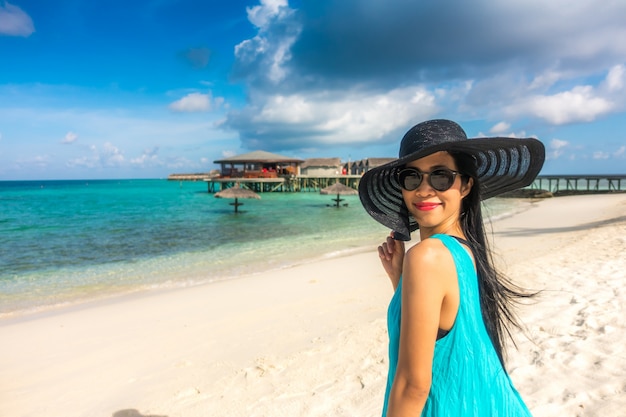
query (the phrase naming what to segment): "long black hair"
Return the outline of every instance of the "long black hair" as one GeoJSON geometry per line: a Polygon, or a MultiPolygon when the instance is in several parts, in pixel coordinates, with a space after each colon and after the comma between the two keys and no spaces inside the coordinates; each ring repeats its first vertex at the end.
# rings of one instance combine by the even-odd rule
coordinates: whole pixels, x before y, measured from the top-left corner
{"type": "Polygon", "coordinates": [[[531,297],[536,294],[526,292],[498,271],[494,266],[492,254],[489,248],[484,226],[481,207],[480,186],[478,179],[476,160],[472,155],[462,153],[450,152],[457,165],[457,169],[462,175],[462,180],[467,183],[470,177],[474,180],[469,194],[462,201],[460,220],[462,230],[469,243],[474,255],[477,270],[481,310],[486,329],[503,367],[505,366],[505,340],[507,336],[515,343],[511,334],[511,326],[523,329],[514,311],[515,304],[522,299],[531,297]]]}

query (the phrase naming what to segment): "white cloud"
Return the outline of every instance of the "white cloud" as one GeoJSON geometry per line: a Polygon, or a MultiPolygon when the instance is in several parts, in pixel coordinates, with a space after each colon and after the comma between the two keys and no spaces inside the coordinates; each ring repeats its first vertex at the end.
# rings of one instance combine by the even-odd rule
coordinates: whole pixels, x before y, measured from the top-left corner
{"type": "Polygon", "coordinates": [[[97,161],[97,159],[93,157],[83,156],[82,157],[74,158],[67,161],[66,165],[71,168],[77,167],[94,168],[98,166],[97,161]]]}
{"type": "Polygon", "coordinates": [[[557,71],[549,69],[538,75],[534,77],[534,78],[529,85],[529,90],[543,90],[552,86],[558,81],[563,78],[563,74],[557,71]]]}
{"type": "Polygon", "coordinates": [[[564,140],[557,139],[553,139],[550,144],[551,148],[557,150],[561,149],[568,146],[569,144],[569,142],[564,140]]]}
{"type": "MultiPolygon", "coordinates": [[[[520,138],[527,138],[529,137],[526,132],[526,131],[523,130],[518,132],[510,132],[506,133],[506,131],[505,131],[501,133],[496,133],[492,132],[492,128],[489,132],[489,134],[485,134],[484,132],[480,132],[475,136],[478,137],[489,137],[495,135],[500,136],[498,137],[520,138]]],[[[531,136],[534,137],[536,136],[531,136]]]]}
{"type": "Polygon", "coordinates": [[[105,166],[118,166],[124,162],[124,157],[122,152],[115,146],[111,142],[106,142],[104,145],[103,150],[100,155],[101,162],[105,166]]]}
{"type": "Polygon", "coordinates": [[[161,165],[158,157],[159,147],[152,147],[154,148],[145,149],[141,156],[131,159],[130,164],[142,167],[153,165],[161,165]]]}
{"type": "Polygon", "coordinates": [[[490,130],[491,135],[492,134],[501,134],[505,132],[510,129],[511,125],[509,123],[502,121],[493,126],[490,130]]]}
{"type": "Polygon", "coordinates": [[[626,146],[621,146],[618,150],[613,153],[613,156],[617,158],[621,158],[625,156],[626,156],[626,146]]]}
{"type": "Polygon", "coordinates": [[[172,110],[178,112],[202,112],[211,110],[211,94],[194,93],[190,93],[184,97],[170,104],[169,107],[172,110]]]}
{"type": "Polygon", "coordinates": [[[177,170],[182,169],[188,170],[196,168],[196,164],[187,158],[180,156],[175,157],[168,157],[165,166],[169,169],[177,170]]]}
{"type": "MultiPolygon", "coordinates": [[[[544,120],[550,124],[555,125],[592,122],[603,116],[621,111],[626,107],[626,96],[622,93],[626,82],[626,70],[624,65],[615,65],[606,70],[606,75],[603,81],[596,85],[582,84],[571,86],[567,89],[551,87],[554,92],[546,91],[539,95],[535,90],[535,80],[527,86],[521,84],[509,90],[514,92],[510,97],[510,104],[503,106],[503,114],[512,119],[516,119],[528,116],[544,120]]],[[[499,114],[499,103],[492,101],[488,102],[492,113],[499,114]]],[[[569,79],[562,74],[561,83],[573,84],[583,79],[569,79]]],[[[589,74],[594,77],[599,74],[589,74]]],[[[501,91],[504,86],[498,86],[501,91]]]]}
{"type": "Polygon", "coordinates": [[[610,155],[608,152],[597,151],[595,152],[594,152],[592,157],[597,160],[600,159],[607,159],[611,156],[610,155]]]}
{"type": "Polygon", "coordinates": [[[235,46],[236,67],[235,72],[246,73],[251,80],[260,79],[269,82],[274,85],[284,80],[289,73],[287,64],[291,59],[291,49],[301,32],[301,26],[297,21],[293,20],[294,10],[289,8],[286,0],[261,0],[261,5],[247,8],[248,19],[259,31],[255,37],[243,41],[235,46]]]}
{"type": "Polygon", "coordinates": [[[22,10],[22,9],[7,2],[4,2],[4,6],[0,5],[0,35],[17,36],[28,37],[35,31],[33,22],[29,15],[22,10]]]}
{"type": "Polygon", "coordinates": [[[29,168],[44,168],[48,167],[51,159],[49,155],[37,155],[33,157],[25,159],[20,159],[16,160],[16,164],[21,167],[28,169],[29,168]]]}
{"type": "MultiPolygon", "coordinates": [[[[355,91],[359,91],[363,100],[419,82],[433,99],[430,112],[414,112],[412,121],[428,115],[476,120],[508,120],[491,127],[490,133],[516,137],[527,136],[524,131],[511,132],[511,125],[530,122],[534,129],[555,125],[591,122],[603,116],[620,111],[626,106],[626,95],[614,93],[626,84],[622,62],[626,56],[626,45],[613,41],[626,35],[626,28],[618,17],[626,11],[625,6],[614,1],[599,13],[592,0],[582,0],[575,8],[567,7],[567,19],[562,19],[565,0],[553,2],[497,0],[489,4],[471,5],[459,0],[452,0],[453,6],[440,4],[428,6],[428,13],[420,2],[409,4],[395,0],[324,2],[301,2],[292,10],[285,0],[263,1],[257,6],[248,8],[248,18],[258,32],[235,47],[234,77],[247,83],[250,100],[248,107],[230,114],[225,125],[238,131],[245,147],[259,144],[276,149],[295,146],[295,140],[286,137],[299,135],[303,146],[313,147],[329,143],[352,143],[350,137],[360,137],[363,142],[376,142],[385,125],[395,123],[383,120],[382,127],[362,123],[367,135],[358,130],[362,119],[373,118],[367,104],[357,102],[355,91]],[[405,43],[409,23],[416,38],[422,33],[429,35],[429,43],[405,43]],[[437,31],[432,28],[441,27],[444,15],[446,24],[457,26],[457,31],[437,31]],[[592,84],[602,73],[607,74],[604,86],[592,84]],[[528,25],[510,27],[511,19],[523,19],[528,25]],[[473,37],[460,39],[457,33],[472,30],[473,37]],[[492,25],[479,25],[488,18],[492,25]],[[336,101],[322,99],[325,94],[336,101]]],[[[398,126],[407,120],[401,110],[398,126]]]]}
{"type": "Polygon", "coordinates": [[[78,135],[75,133],[71,131],[69,131],[61,141],[62,144],[69,144],[73,143],[78,139],[78,135]]]}
{"type": "Polygon", "coordinates": [[[249,149],[257,148],[261,144],[265,147],[273,145],[277,148],[306,148],[310,146],[363,143],[379,141],[398,130],[405,130],[408,125],[431,116],[438,110],[433,94],[418,85],[381,93],[356,91],[339,93],[329,91],[311,92],[307,95],[296,94],[288,95],[275,95],[263,97],[260,107],[255,108],[252,115],[244,115],[240,118],[232,114],[229,125],[235,125],[242,135],[242,140],[249,149]]]}
{"type": "Polygon", "coordinates": [[[561,92],[551,95],[542,95],[532,96],[516,104],[508,107],[508,114],[515,114],[518,116],[526,114],[545,120],[554,125],[560,125],[577,122],[589,122],[612,111],[614,107],[613,103],[609,100],[603,97],[597,96],[596,92],[592,86],[577,86],[570,90],[561,92]]]}
{"type": "Polygon", "coordinates": [[[557,139],[552,139],[550,143],[550,150],[548,153],[548,157],[552,159],[556,159],[561,156],[566,148],[570,146],[570,144],[568,141],[557,139]]]}
{"type": "Polygon", "coordinates": [[[623,89],[625,83],[626,73],[624,65],[619,65],[612,67],[609,71],[605,80],[606,85],[608,90],[613,92],[615,91],[619,91],[623,89]]]}
{"type": "Polygon", "coordinates": [[[84,167],[88,168],[105,167],[119,167],[124,163],[125,159],[122,151],[111,143],[109,142],[105,142],[101,151],[96,145],[91,145],[87,148],[91,151],[91,156],[83,156],[71,159],[65,164],[69,167],[84,167]]]}
{"type": "Polygon", "coordinates": [[[280,8],[289,6],[287,0],[261,0],[261,4],[253,7],[246,7],[247,15],[250,22],[258,28],[266,28],[271,20],[280,14],[280,8]]]}

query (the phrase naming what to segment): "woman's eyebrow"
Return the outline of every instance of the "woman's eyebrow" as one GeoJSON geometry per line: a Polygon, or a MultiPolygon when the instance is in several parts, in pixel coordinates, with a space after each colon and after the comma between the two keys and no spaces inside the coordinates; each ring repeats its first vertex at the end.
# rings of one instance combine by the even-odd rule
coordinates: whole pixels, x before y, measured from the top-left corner
{"type": "Polygon", "coordinates": [[[431,166],[425,171],[423,172],[431,172],[438,169],[446,169],[455,170],[443,164],[437,164],[431,166]]]}

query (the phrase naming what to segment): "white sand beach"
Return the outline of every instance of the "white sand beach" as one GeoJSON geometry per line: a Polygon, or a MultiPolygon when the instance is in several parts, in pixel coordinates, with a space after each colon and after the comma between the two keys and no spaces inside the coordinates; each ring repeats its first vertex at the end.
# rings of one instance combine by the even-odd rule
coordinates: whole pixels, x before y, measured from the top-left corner
{"type": "MultiPolygon", "coordinates": [[[[151,417],[264,416],[380,416],[387,370],[386,310],[392,291],[373,247],[370,252],[318,261],[289,268],[195,287],[130,295],[69,307],[46,313],[0,319],[0,417],[151,417]]],[[[540,201],[525,211],[492,224],[497,262],[512,279],[527,288],[543,292],[519,312],[530,339],[516,333],[519,349],[510,348],[508,366],[512,379],[535,416],[621,416],[626,408],[626,220],[626,194],[561,197],[540,201]]]]}

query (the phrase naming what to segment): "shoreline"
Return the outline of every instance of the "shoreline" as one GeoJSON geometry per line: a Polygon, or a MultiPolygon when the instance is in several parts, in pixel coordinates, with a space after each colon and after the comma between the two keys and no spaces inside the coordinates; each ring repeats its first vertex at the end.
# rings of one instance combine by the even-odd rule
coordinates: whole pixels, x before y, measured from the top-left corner
{"type": "Polygon", "coordinates": [[[284,270],[301,267],[335,259],[341,259],[375,251],[378,244],[371,244],[328,252],[301,259],[294,259],[280,265],[266,265],[266,268],[253,272],[240,273],[227,271],[220,275],[208,278],[195,278],[183,280],[177,279],[170,279],[162,282],[130,287],[123,289],[109,288],[96,293],[92,292],[87,295],[80,295],[65,301],[53,304],[44,304],[0,313],[0,325],[5,320],[44,316],[49,313],[62,312],[67,309],[75,309],[83,306],[88,307],[92,304],[115,303],[117,297],[122,300],[134,297],[150,296],[152,294],[189,289],[232,281],[253,279],[257,276],[271,274],[284,270]]]}
{"type": "MultiPolygon", "coordinates": [[[[0,416],[140,416],[197,417],[209,415],[250,416],[379,416],[387,369],[385,314],[392,291],[374,251],[320,260],[287,268],[193,287],[150,292],[76,306],[25,318],[0,319],[0,370],[0,416]]],[[[519,351],[511,350],[508,366],[512,379],[535,416],[618,414],[626,405],[626,393],[620,378],[626,371],[626,326],[623,319],[626,291],[622,290],[626,260],[618,255],[626,249],[626,194],[616,195],[560,197],[543,201],[522,212],[493,222],[487,229],[503,272],[526,288],[540,287],[546,294],[520,312],[533,341],[516,333],[519,351]]]]}
{"type": "MultiPolygon", "coordinates": [[[[159,276],[158,280],[152,281],[141,278],[124,282],[119,280],[108,287],[106,282],[98,280],[86,285],[69,288],[61,288],[59,292],[47,292],[48,300],[39,299],[34,302],[29,293],[20,299],[11,300],[7,296],[3,301],[3,307],[0,311],[0,321],[14,317],[40,315],[72,307],[126,296],[148,294],[155,292],[175,290],[212,284],[233,279],[250,278],[262,274],[314,263],[328,259],[340,258],[370,251],[375,251],[379,241],[367,236],[366,241],[357,246],[341,247],[337,245],[325,251],[319,247],[315,247],[312,254],[302,255],[306,252],[300,249],[298,258],[292,254],[279,260],[263,263],[253,263],[255,271],[250,266],[244,269],[232,267],[221,270],[213,270],[207,275],[205,268],[212,265],[196,266],[188,266],[202,262],[204,251],[183,252],[176,254],[148,258],[131,262],[127,265],[134,275],[139,271],[145,276],[159,276]],[[12,306],[9,311],[6,306],[12,306]]],[[[542,200],[526,199],[508,199],[507,211],[492,215],[493,222],[516,215],[529,209],[542,200]]],[[[108,265],[94,265],[91,269],[101,276],[108,275],[108,265]]],[[[380,228],[380,236],[385,236],[386,230],[367,216],[371,229],[380,228]]],[[[70,269],[56,274],[75,274],[70,269]]],[[[490,215],[492,210],[485,210],[484,215],[490,215]]]]}

